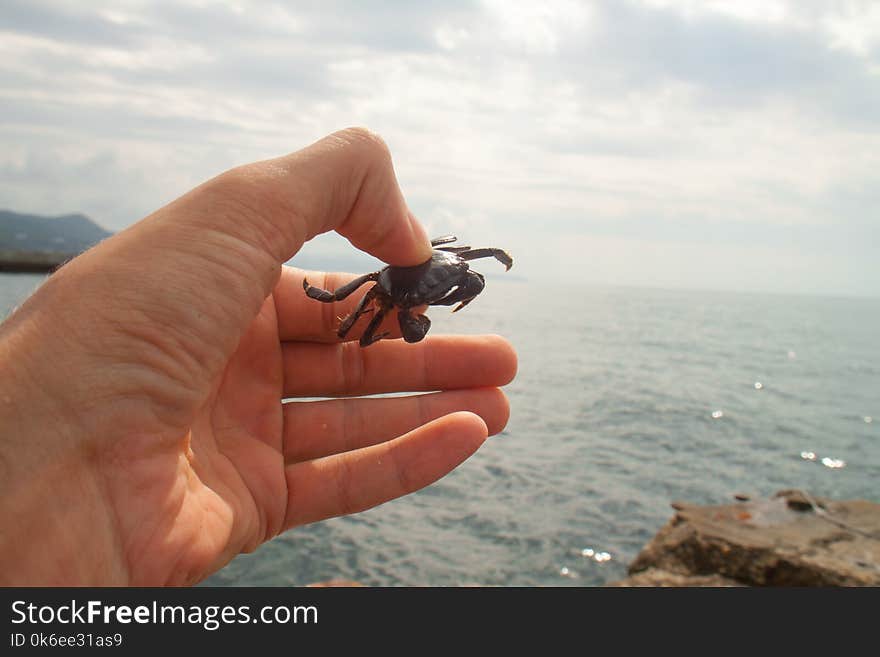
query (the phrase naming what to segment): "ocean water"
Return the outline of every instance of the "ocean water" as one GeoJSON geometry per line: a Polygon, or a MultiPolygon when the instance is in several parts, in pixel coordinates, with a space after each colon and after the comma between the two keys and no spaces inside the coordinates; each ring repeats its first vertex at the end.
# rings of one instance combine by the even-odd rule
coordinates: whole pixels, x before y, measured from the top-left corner
{"type": "MultiPolygon", "coordinates": [[[[512,416],[504,433],[490,439],[473,458],[427,489],[360,514],[293,529],[248,555],[242,555],[205,582],[210,585],[295,586],[338,577],[373,585],[400,586],[510,585],[593,586],[624,577],[627,563],[671,516],[670,502],[727,503],[735,492],[766,496],[784,488],[802,488],[822,497],[880,499],[880,300],[692,291],[539,285],[490,274],[484,293],[462,312],[452,315],[447,308],[432,309],[433,332],[500,333],[514,343],[520,358],[519,376],[507,388],[512,416]]],[[[0,313],[2,317],[40,282],[41,276],[0,275],[0,313]]]]}

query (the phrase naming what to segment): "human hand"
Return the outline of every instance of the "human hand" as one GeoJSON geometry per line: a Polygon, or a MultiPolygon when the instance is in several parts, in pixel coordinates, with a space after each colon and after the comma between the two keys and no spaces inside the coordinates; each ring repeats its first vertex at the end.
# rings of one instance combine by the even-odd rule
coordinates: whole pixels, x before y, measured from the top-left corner
{"type": "MultiPolygon", "coordinates": [[[[0,329],[0,585],[178,585],[198,582],[234,558],[294,526],[365,509],[426,486],[455,468],[507,422],[508,404],[499,388],[515,375],[516,357],[508,342],[496,336],[430,336],[416,345],[386,339],[366,349],[335,338],[336,318],[354,308],[357,298],[331,305],[316,303],[303,295],[301,270],[281,267],[314,235],[336,229],[356,246],[393,265],[414,265],[430,257],[430,243],[402,199],[385,145],[369,132],[357,129],[339,132],[291,155],[233,169],[209,181],[60,268],[0,329]],[[400,391],[441,391],[409,397],[360,399],[351,396],[400,391]],[[281,403],[291,397],[338,397],[329,401],[281,403]]],[[[310,282],[333,290],[347,277],[308,272],[310,282]]]]}

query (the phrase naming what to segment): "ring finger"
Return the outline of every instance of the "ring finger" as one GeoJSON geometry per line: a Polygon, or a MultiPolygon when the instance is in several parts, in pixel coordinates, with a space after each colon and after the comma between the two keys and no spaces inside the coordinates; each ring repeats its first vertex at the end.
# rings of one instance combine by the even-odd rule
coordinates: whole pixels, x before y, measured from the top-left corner
{"type": "Polygon", "coordinates": [[[457,411],[470,411],[480,416],[487,425],[489,435],[497,434],[505,427],[509,416],[509,406],[505,395],[497,388],[478,388],[392,398],[364,399],[360,398],[288,403],[284,405],[283,450],[286,464],[293,463],[358,449],[393,439],[435,419],[457,411]]]}

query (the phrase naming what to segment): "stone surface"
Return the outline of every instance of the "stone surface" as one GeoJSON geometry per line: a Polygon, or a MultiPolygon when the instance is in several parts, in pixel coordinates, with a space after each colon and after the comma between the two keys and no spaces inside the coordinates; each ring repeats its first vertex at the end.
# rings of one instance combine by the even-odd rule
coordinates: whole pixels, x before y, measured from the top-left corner
{"type": "Polygon", "coordinates": [[[741,494],[732,505],[701,506],[678,502],[674,503],[675,515],[648,544],[629,566],[629,577],[611,586],[880,586],[880,504],[862,500],[835,501],[813,497],[804,491],[786,490],[768,499],[753,499],[741,494]]]}
{"type": "Polygon", "coordinates": [[[690,575],[672,572],[658,568],[649,568],[644,571],[636,573],[622,580],[609,585],[616,587],[741,587],[745,585],[735,580],[718,575],[690,575]]]}

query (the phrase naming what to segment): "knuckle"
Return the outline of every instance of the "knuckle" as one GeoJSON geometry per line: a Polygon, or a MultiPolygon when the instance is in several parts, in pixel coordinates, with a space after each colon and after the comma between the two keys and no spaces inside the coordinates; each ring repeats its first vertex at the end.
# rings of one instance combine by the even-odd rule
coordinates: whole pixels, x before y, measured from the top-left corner
{"type": "Polygon", "coordinates": [[[420,488],[412,478],[408,469],[403,462],[398,451],[390,448],[389,453],[392,460],[391,466],[398,488],[398,497],[415,491],[420,488]]]}
{"type": "Polygon", "coordinates": [[[349,151],[358,165],[356,169],[360,171],[362,175],[375,174],[389,171],[393,168],[390,148],[384,139],[376,133],[366,128],[360,127],[355,127],[343,130],[333,134],[330,138],[331,143],[335,143],[341,148],[349,151]]]}
{"type": "Polygon", "coordinates": [[[372,156],[384,159],[390,159],[390,150],[386,142],[380,135],[365,127],[349,127],[336,135],[345,142],[354,146],[367,149],[372,156]]]}
{"type": "Polygon", "coordinates": [[[216,205],[223,207],[229,205],[233,209],[252,211],[256,203],[254,198],[255,184],[259,177],[256,165],[251,164],[233,168],[217,176],[206,183],[202,188],[216,205]]]}
{"type": "Polygon", "coordinates": [[[340,357],[341,380],[344,393],[354,393],[359,391],[364,388],[365,372],[365,364],[363,351],[356,342],[346,342],[339,345],[340,357]]]}
{"type": "Polygon", "coordinates": [[[351,451],[357,448],[359,443],[358,437],[362,435],[370,429],[364,413],[364,408],[362,404],[354,403],[348,401],[344,404],[345,412],[344,426],[342,443],[344,451],[351,451]]]}
{"type": "Polygon", "coordinates": [[[335,484],[337,500],[336,508],[339,515],[349,515],[357,512],[361,510],[355,498],[353,489],[354,479],[354,475],[351,464],[346,455],[338,460],[338,466],[336,471],[335,484]]]}
{"type": "Polygon", "coordinates": [[[284,260],[291,246],[304,242],[303,222],[295,208],[285,204],[280,196],[273,192],[275,174],[270,163],[254,163],[237,167],[221,174],[204,185],[202,189],[207,196],[212,213],[208,220],[216,227],[220,227],[224,232],[269,254],[276,260],[284,260]]]}
{"type": "MultiPolygon", "coordinates": [[[[337,304],[335,303],[325,303],[321,305],[321,326],[319,330],[319,335],[323,336],[335,334],[336,330],[337,316],[337,304]]],[[[333,286],[334,282],[331,279],[329,274],[323,272],[323,277],[320,286],[322,289],[331,291],[337,289],[333,286]]]]}

